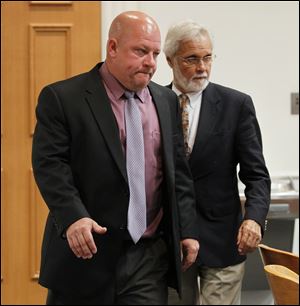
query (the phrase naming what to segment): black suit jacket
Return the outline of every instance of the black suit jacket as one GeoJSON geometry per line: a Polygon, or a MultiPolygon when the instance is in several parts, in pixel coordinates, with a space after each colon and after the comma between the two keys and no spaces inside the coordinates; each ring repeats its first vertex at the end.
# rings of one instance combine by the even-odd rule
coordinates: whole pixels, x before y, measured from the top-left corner
{"type": "MultiPolygon", "coordinates": [[[[98,72],[100,63],[90,71],[67,80],[48,85],[41,91],[36,111],[37,123],[33,139],[32,161],[35,179],[42,195],[50,210],[44,234],[39,284],[49,288],[83,296],[102,295],[103,304],[113,302],[114,278],[116,263],[119,257],[126,230],[127,214],[129,199],[129,191],[125,160],[120,141],[118,127],[107,95],[98,72]],[[78,259],[70,249],[67,240],[61,236],[70,224],[84,217],[90,217],[109,230],[105,235],[94,235],[98,251],[90,260],[78,259]]],[[[180,257],[179,240],[186,237],[197,238],[193,224],[196,219],[193,184],[188,165],[183,156],[182,136],[180,132],[180,119],[176,95],[170,90],[151,82],[149,88],[157,109],[160,124],[163,151],[164,193],[163,207],[164,211],[163,225],[166,238],[170,251],[170,277],[173,281],[173,286],[178,287],[180,275],[180,257]]]]}
{"type": "Polygon", "coordinates": [[[199,120],[195,143],[189,161],[190,168],[193,176],[196,196],[198,215],[198,227],[200,235],[200,249],[198,259],[199,265],[203,264],[210,267],[224,267],[245,261],[245,256],[240,256],[236,246],[238,230],[243,219],[251,219],[260,224],[263,232],[266,217],[270,202],[270,178],[265,163],[262,151],[262,143],[261,134],[254,107],[251,97],[238,91],[215,84],[210,82],[203,94],[199,120]],[[245,192],[246,198],[245,213],[243,217],[239,195],[237,175],[237,165],[239,165],[239,177],[246,186],[245,192]]]}

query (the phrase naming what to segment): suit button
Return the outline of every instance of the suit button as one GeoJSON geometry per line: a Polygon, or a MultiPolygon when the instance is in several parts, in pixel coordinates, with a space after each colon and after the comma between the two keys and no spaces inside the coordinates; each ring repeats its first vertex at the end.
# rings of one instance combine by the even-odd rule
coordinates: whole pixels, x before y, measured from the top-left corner
{"type": "Polygon", "coordinates": [[[121,225],[119,229],[122,230],[126,230],[127,229],[126,225],[122,225],[122,227],[121,225]]]}

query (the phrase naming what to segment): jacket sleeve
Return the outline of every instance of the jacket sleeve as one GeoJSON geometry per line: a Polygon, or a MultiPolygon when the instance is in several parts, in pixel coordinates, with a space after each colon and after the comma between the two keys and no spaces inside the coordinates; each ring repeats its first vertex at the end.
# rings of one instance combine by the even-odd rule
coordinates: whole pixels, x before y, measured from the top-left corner
{"type": "Polygon", "coordinates": [[[37,122],[33,137],[32,156],[32,164],[34,176],[40,192],[50,211],[50,215],[60,235],[70,225],[77,220],[84,217],[90,217],[80,198],[79,192],[75,186],[70,165],[70,152],[71,136],[61,101],[54,87],[48,86],[41,90],[36,111],[37,122]]]}
{"type": "Polygon", "coordinates": [[[245,192],[246,199],[245,206],[245,214],[244,219],[251,219],[260,224],[263,233],[265,226],[265,220],[269,209],[270,201],[270,187],[271,183],[269,174],[264,161],[261,134],[254,107],[252,100],[249,96],[246,96],[243,102],[240,113],[237,140],[237,152],[240,165],[239,177],[246,187],[245,192]]]}

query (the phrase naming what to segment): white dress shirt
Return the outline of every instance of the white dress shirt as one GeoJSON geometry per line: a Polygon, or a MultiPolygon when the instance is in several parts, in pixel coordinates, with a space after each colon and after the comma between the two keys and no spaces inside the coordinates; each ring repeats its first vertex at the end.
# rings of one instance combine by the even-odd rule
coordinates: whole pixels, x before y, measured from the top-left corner
{"type": "MultiPolygon", "coordinates": [[[[208,80],[206,83],[200,91],[195,93],[186,93],[186,94],[189,98],[190,102],[188,106],[189,122],[188,143],[189,147],[192,151],[194,144],[196,136],[199,121],[200,113],[202,98],[202,93],[209,83],[208,80]]],[[[172,84],[172,89],[178,96],[183,93],[182,92],[178,90],[174,84],[172,84]]]]}

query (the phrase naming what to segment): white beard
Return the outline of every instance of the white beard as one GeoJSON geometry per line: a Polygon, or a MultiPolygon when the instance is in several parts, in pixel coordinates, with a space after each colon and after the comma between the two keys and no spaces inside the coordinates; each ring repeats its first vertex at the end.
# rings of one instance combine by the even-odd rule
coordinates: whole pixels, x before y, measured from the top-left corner
{"type": "Polygon", "coordinates": [[[175,87],[183,88],[186,93],[197,92],[201,91],[206,84],[208,79],[208,77],[206,73],[200,74],[196,74],[189,79],[183,76],[177,63],[175,61],[173,70],[175,85],[178,85],[175,87]],[[192,79],[196,77],[204,77],[201,79],[192,79]]]}

